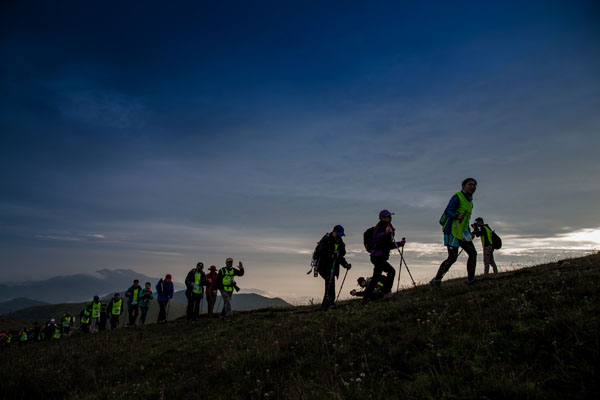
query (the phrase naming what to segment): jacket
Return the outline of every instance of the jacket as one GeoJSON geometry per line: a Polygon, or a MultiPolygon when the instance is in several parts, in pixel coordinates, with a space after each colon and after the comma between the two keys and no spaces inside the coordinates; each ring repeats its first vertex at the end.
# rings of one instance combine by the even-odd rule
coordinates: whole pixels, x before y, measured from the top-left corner
{"type": "Polygon", "coordinates": [[[404,241],[396,242],[394,237],[395,231],[394,227],[390,224],[380,223],[375,226],[375,229],[373,235],[373,248],[370,253],[371,257],[381,258],[385,260],[389,259],[390,250],[395,249],[404,245],[404,241]]]}
{"type": "Polygon", "coordinates": [[[174,286],[172,281],[168,283],[165,279],[160,279],[156,286],[157,292],[157,301],[161,302],[162,301],[167,301],[173,297],[174,291],[174,286]]]}
{"type": "Polygon", "coordinates": [[[313,259],[318,260],[317,270],[322,277],[327,277],[331,274],[332,266],[334,267],[334,272],[335,277],[339,277],[339,266],[341,265],[347,269],[348,264],[344,257],[346,253],[345,244],[340,236],[339,236],[337,242],[331,233],[326,233],[318,243],[313,253],[313,259]]]}

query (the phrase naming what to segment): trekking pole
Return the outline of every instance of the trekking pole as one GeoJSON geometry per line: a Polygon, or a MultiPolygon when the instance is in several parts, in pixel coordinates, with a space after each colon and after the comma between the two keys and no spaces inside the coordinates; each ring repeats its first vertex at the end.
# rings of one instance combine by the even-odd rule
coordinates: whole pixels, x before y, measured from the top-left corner
{"type": "MultiPolygon", "coordinates": [[[[335,301],[336,303],[342,291],[343,286],[348,272],[349,268],[346,268],[346,270],[342,283],[338,292],[338,294],[335,301]]],[[[349,266],[351,267],[351,263],[349,266]]]]}
{"type": "Polygon", "coordinates": [[[413,278],[409,268],[408,267],[408,266],[405,259],[402,256],[402,261],[403,261],[405,266],[415,288],[417,286],[414,279],[413,278]]]}
{"type": "Polygon", "coordinates": [[[397,292],[399,292],[400,279],[401,271],[402,264],[404,259],[403,258],[403,251],[404,247],[402,247],[402,250],[398,249],[397,243],[396,246],[400,253],[401,257],[399,269],[397,287],[397,292]]]}
{"type": "Polygon", "coordinates": [[[167,306],[166,315],[165,319],[168,320],[168,317],[170,308],[170,304],[171,304],[169,300],[167,300],[167,306]]]}

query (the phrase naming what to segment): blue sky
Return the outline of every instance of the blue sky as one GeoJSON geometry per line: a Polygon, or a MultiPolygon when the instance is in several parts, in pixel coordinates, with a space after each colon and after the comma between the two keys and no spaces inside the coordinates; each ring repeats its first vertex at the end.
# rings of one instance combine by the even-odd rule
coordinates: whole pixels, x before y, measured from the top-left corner
{"type": "MultiPolygon", "coordinates": [[[[322,282],[304,276],[315,241],[338,222],[346,227],[352,269],[350,281],[372,270],[361,244],[363,231],[376,222],[377,213],[385,207],[395,212],[394,225],[409,242],[405,251],[413,273],[425,280],[434,273],[445,254],[437,220],[452,193],[468,175],[479,180],[474,212],[488,221],[506,241],[496,258],[505,268],[600,246],[598,135],[600,124],[600,6],[594,1],[492,2],[218,2],[88,2],[9,2],[0,11],[0,177],[0,271],[4,280],[25,280],[106,268],[131,268],[152,276],[170,272],[181,278],[199,260],[219,266],[228,255],[245,261],[249,272],[239,283],[292,298],[321,296],[322,282]]],[[[461,263],[452,268],[455,274],[465,273],[461,263]]]]}

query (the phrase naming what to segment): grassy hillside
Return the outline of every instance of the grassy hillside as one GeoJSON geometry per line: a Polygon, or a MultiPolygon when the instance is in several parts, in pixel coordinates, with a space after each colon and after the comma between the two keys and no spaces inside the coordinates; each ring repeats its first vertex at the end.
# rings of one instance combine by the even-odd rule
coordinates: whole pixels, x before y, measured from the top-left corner
{"type": "Polygon", "coordinates": [[[441,289],[435,290],[427,286],[406,290],[385,300],[365,305],[356,300],[341,303],[337,310],[324,312],[315,307],[238,313],[234,322],[207,321],[187,326],[181,321],[69,338],[57,343],[46,343],[8,349],[0,359],[0,368],[3,372],[0,398],[12,399],[45,398],[109,399],[116,398],[151,398],[180,399],[209,398],[352,399],[367,398],[578,399],[600,396],[599,376],[600,254],[501,274],[471,286],[465,285],[464,279],[444,282],[441,289]]]}

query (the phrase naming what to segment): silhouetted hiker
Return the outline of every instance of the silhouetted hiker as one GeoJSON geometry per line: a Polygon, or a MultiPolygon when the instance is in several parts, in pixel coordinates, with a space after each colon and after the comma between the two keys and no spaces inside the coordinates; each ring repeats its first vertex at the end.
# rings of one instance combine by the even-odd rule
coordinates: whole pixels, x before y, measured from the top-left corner
{"type": "Polygon", "coordinates": [[[365,289],[365,293],[364,300],[367,301],[374,298],[372,295],[376,284],[380,281],[385,283],[382,289],[384,295],[390,293],[392,288],[396,271],[388,262],[390,250],[404,246],[405,242],[404,239],[399,242],[395,242],[395,229],[391,223],[393,213],[385,209],[379,212],[379,220],[373,229],[370,256],[370,260],[374,267],[372,277],[365,289]],[[386,272],[386,278],[382,281],[382,273],[386,272]]]}
{"type": "Polygon", "coordinates": [[[101,331],[106,330],[107,322],[108,319],[107,304],[103,302],[101,303],[100,316],[98,322],[98,331],[101,331]]]}
{"type": "Polygon", "coordinates": [[[33,331],[34,341],[39,342],[43,340],[43,334],[41,326],[36,322],[34,322],[34,326],[33,331]]]}
{"type": "Polygon", "coordinates": [[[145,324],[146,317],[149,310],[151,300],[154,298],[151,288],[151,283],[146,281],[145,287],[142,291],[140,298],[139,306],[141,313],[140,320],[142,324],[145,324]]]}
{"type": "MultiPolygon", "coordinates": [[[[365,297],[366,293],[366,289],[372,278],[365,279],[364,277],[359,277],[357,280],[358,285],[362,290],[358,291],[355,289],[351,290],[350,293],[352,296],[361,297],[365,297]]],[[[383,292],[383,288],[385,284],[386,277],[382,276],[380,280],[375,284],[372,292],[370,297],[373,299],[379,299],[383,298],[384,294],[383,292]]]]}
{"type": "Polygon", "coordinates": [[[316,266],[318,274],[324,279],[325,285],[325,290],[321,308],[335,308],[335,279],[339,277],[340,265],[347,269],[351,269],[351,265],[346,261],[344,257],[346,253],[345,246],[342,237],[345,236],[344,229],[341,225],[336,225],[330,233],[325,234],[317,244],[312,257],[313,261],[312,264],[316,266]]]}
{"type": "Polygon", "coordinates": [[[170,274],[166,274],[165,279],[160,279],[156,286],[157,292],[157,298],[159,305],[159,312],[157,322],[159,324],[167,322],[167,313],[166,308],[169,301],[173,297],[174,291],[174,286],[171,280],[172,278],[170,274]]]}
{"type": "Polygon", "coordinates": [[[477,181],[472,178],[467,178],[462,183],[462,190],[454,194],[451,198],[439,222],[442,226],[444,237],[444,244],[447,248],[448,254],[448,258],[442,262],[436,275],[430,282],[431,286],[436,287],[440,286],[442,278],[456,261],[458,257],[459,246],[468,254],[467,267],[468,279],[467,283],[472,285],[475,281],[476,257],[477,253],[472,241],[472,236],[470,232],[470,219],[473,207],[473,195],[477,187],[477,181]]]}
{"type": "Polygon", "coordinates": [[[90,321],[91,313],[91,308],[90,303],[87,303],[82,310],[79,315],[80,319],[80,330],[85,333],[89,333],[91,320],[90,321]]]}
{"type": "Polygon", "coordinates": [[[137,318],[139,311],[139,299],[142,289],[139,285],[139,280],[135,279],[132,286],[126,291],[127,303],[128,308],[129,320],[128,326],[135,326],[137,318]]]}
{"type": "Polygon", "coordinates": [[[210,318],[213,314],[214,307],[217,299],[217,290],[216,286],[218,273],[217,272],[216,266],[213,265],[209,268],[210,272],[206,276],[206,288],[207,308],[207,312],[210,318]]]}
{"type": "Polygon", "coordinates": [[[484,275],[488,275],[490,265],[491,265],[495,274],[498,273],[498,269],[494,259],[494,253],[492,229],[490,228],[488,224],[484,224],[484,220],[480,217],[475,219],[475,224],[471,225],[474,229],[473,234],[478,237],[481,237],[483,251],[484,271],[484,275]]]}
{"type": "Polygon", "coordinates": [[[62,332],[64,335],[68,335],[70,333],[70,329],[72,325],[73,321],[73,317],[71,315],[69,311],[66,311],[61,320],[62,332]]]}
{"type": "Polygon", "coordinates": [[[203,271],[204,266],[202,262],[198,262],[195,268],[189,271],[185,279],[186,290],[185,294],[188,301],[186,312],[186,322],[189,323],[195,321],[199,316],[201,302],[203,298],[203,289],[206,284],[206,277],[203,271]]]}
{"type": "Polygon", "coordinates": [[[110,317],[110,321],[111,329],[116,329],[119,325],[120,321],[120,317],[122,313],[123,309],[123,299],[121,299],[119,293],[115,293],[108,305],[107,311],[110,317]]]}
{"type": "Polygon", "coordinates": [[[0,349],[4,350],[7,346],[8,338],[6,331],[2,330],[0,333],[0,349]]]}
{"type": "Polygon", "coordinates": [[[98,331],[98,326],[101,314],[101,310],[102,304],[100,301],[99,296],[95,295],[92,302],[88,303],[90,307],[91,311],[91,321],[90,332],[94,333],[98,331]]]}
{"type": "Polygon", "coordinates": [[[221,313],[221,317],[227,320],[231,320],[233,315],[232,314],[231,301],[234,288],[238,291],[239,290],[234,279],[235,276],[244,276],[244,268],[242,263],[240,260],[237,269],[233,267],[233,258],[226,258],[226,266],[220,269],[217,276],[217,288],[220,292],[223,300],[223,308],[221,313]]]}

